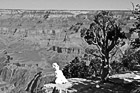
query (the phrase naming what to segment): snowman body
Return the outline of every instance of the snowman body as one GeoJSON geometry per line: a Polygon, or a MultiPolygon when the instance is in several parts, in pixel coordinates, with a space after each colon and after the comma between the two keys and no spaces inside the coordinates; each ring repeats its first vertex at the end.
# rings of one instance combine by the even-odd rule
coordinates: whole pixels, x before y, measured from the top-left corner
{"type": "Polygon", "coordinates": [[[55,68],[55,74],[56,78],[55,83],[58,84],[64,84],[68,82],[68,81],[63,74],[63,73],[59,68],[58,64],[57,63],[53,63],[53,68],[55,68]]]}

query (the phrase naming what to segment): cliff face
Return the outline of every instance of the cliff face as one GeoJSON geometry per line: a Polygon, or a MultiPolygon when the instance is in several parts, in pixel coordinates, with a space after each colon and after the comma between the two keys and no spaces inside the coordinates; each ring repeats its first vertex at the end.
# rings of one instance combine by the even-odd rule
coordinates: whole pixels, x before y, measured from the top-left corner
{"type": "Polygon", "coordinates": [[[18,63],[13,63],[13,64],[8,61],[7,56],[1,56],[1,61],[0,66],[1,64],[0,75],[0,92],[3,93],[34,93],[35,91],[38,93],[40,93],[36,91],[39,91],[40,91],[42,86],[43,86],[43,84],[51,82],[54,78],[54,77],[55,76],[47,74],[49,75],[45,77],[42,77],[47,73],[43,72],[43,66],[41,71],[41,69],[42,68],[37,65],[30,64],[30,65],[25,64],[27,65],[23,64],[25,65],[18,63]]]}
{"type": "MultiPolygon", "coordinates": [[[[78,33],[79,33],[79,30],[78,25],[75,26],[76,23],[81,22],[83,23],[84,21],[85,25],[84,26],[88,25],[90,21],[87,19],[83,20],[82,18],[76,16],[80,14],[80,11],[63,11],[47,10],[49,11],[42,10],[36,11],[38,10],[0,10],[0,37],[1,35],[0,41],[2,41],[6,47],[8,51],[14,55],[16,55],[15,51],[16,49],[16,52],[22,52],[25,50],[30,50],[32,51],[37,50],[37,52],[45,48],[50,49],[48,48],[54,47],[52,46],[58,47],[56,51],[57,53],[59,52],[60,54],[59,50],[64,49],[62,53],[73,50],[74,51],[70,53],[78,55],[83,52],[82,48],[80,46],[83,42],[78,33]],[[75,35],[74,37],[70,37],[73,35],[75,35]],[[81,42],[77,42],[77,40],[79,41],[81,42]]],[[[81,11],[82,14],[84,14],[88,13],[88,11],[81,11]]]]}

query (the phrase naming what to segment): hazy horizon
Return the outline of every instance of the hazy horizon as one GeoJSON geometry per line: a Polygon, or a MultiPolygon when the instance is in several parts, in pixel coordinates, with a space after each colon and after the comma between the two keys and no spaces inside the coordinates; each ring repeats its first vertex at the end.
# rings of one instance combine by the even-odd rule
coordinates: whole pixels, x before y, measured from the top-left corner
{"type": "Polygon", "coordinates": [[[17,9],[34,10],[131,10],[133,8],[131,2],[133,2],[136,6],[136,4],[140,4],[140,0],[0,0],[1,4],[0,2],[0,9],[17,9]]]}

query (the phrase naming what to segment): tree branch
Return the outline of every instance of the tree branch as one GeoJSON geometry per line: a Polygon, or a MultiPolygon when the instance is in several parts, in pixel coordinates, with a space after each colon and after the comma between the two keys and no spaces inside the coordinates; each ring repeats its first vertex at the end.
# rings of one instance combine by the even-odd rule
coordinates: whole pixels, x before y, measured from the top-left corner
{"type": "Polygon", "coordinates": [[[111,51],[115,46],[116,45],[116,41],[114,40],[110,43],[112,44],[108,47],[107,51],[111,51]]]}
{"type": "Polygon", "coordinates": [[[99,50],[100,54],[105,57],[105,56],[102,52],[102,51],[101,47],[97,44],[98,43],[92,42],[93,45],[96,45],[99,50]]]}
{"type": "Polygon", "coordinates": [[[102,57],[96,54],[91,54],[96,57],[102,58],[102,57]]]}
{"type": "Polygon", "coordinates": [[[97,46],[97,48],[98,48],[101,55],[104,56],[105,56],[102,52],[102,45],[99,40],[98,36],[96,34],[95,30],[93,30],[91,26],[90,29],[92,29],[94,35],[95,39],[95,41],[92,41],[92,44],[97,46]]]}

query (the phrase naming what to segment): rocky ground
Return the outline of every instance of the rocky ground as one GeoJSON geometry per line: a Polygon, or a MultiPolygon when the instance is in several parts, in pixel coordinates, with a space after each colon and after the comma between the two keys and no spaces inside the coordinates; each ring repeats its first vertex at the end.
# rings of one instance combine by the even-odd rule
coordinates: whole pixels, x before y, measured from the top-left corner
{"type": "MultiPolygon", "coordinates": [[[[127,73],[125,74],[120,74],[111,76],[108,82],[104,83],[100,83],[98,79],[92,79],[94,80],[89,79],[75,78],[71,78],[67,80],[73,85],[69,88],[68,89],[68,93],[138,93],[140,92],[139,87],[140,83],[139,79],[140,81],[140,75],[137,75],[133,73],[127,73]]],[[[46,90],[49,90],[48,93],[53,93],[53,88],[49,88],[46,90]]],[[[62,92],[65,93],[65,91],[62,92]]]]}

